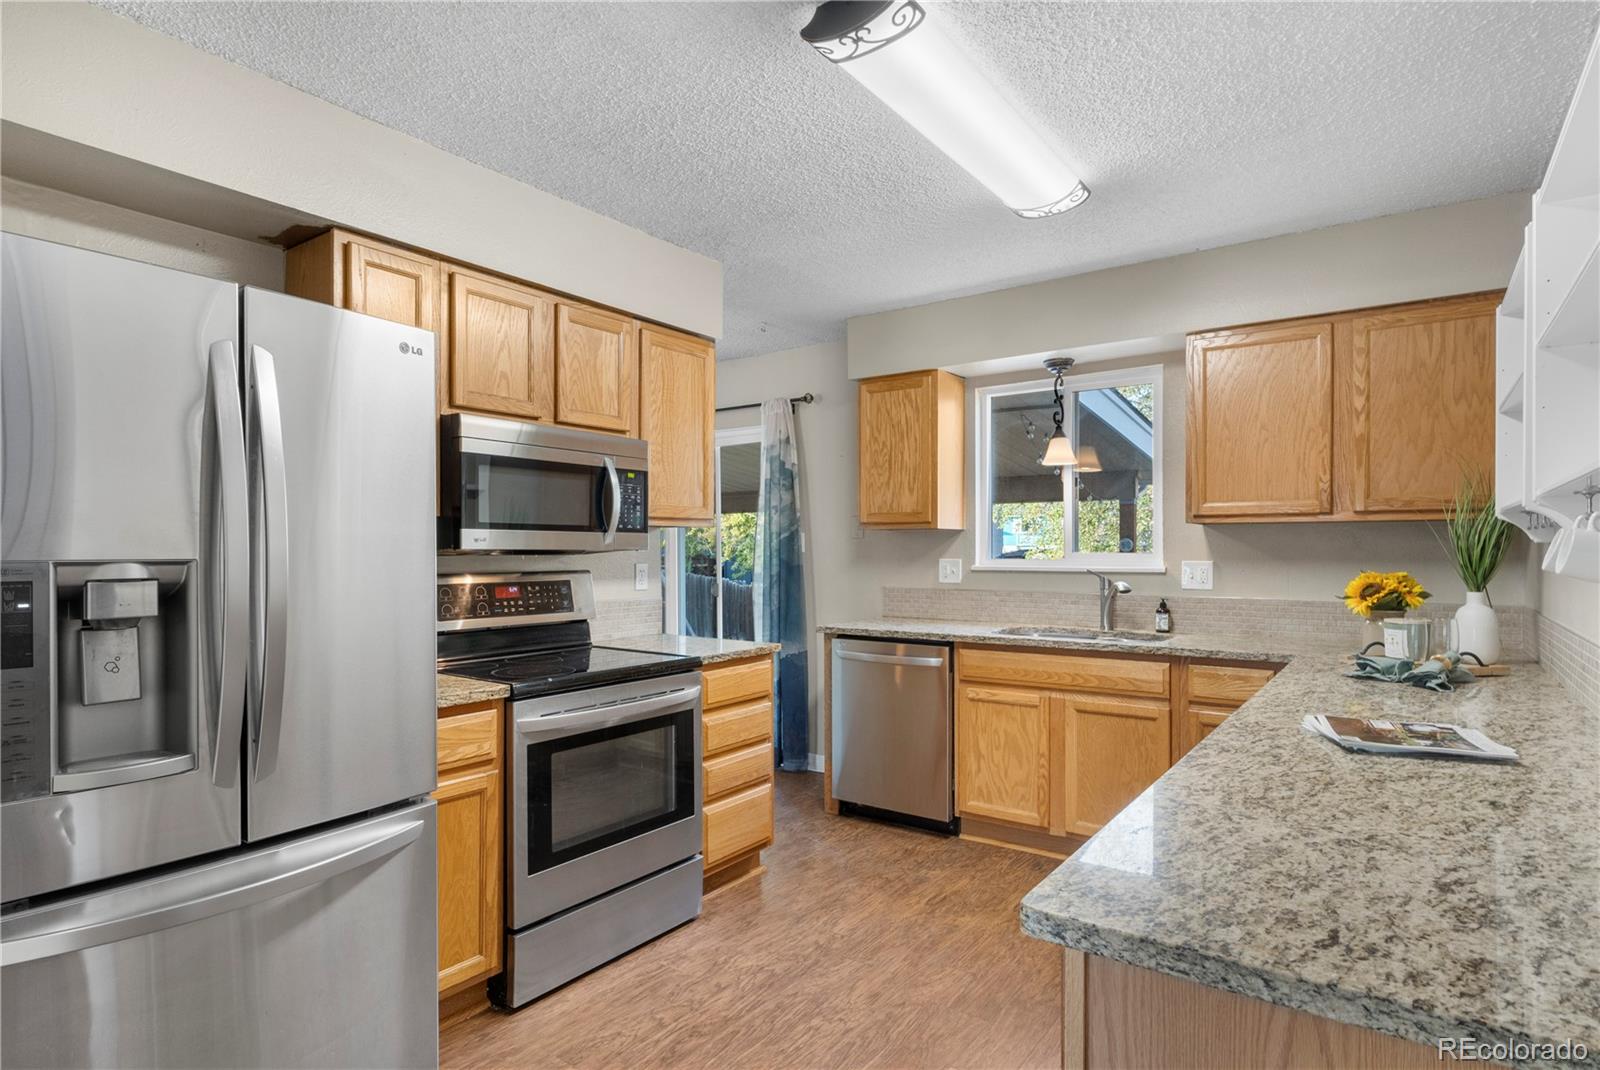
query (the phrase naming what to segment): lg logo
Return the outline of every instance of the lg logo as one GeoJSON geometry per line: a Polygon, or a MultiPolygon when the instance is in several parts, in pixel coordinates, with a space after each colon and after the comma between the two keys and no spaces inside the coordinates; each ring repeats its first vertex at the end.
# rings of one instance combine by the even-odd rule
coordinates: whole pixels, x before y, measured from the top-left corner
{"type": "Polygon", "coordinates": [[[424,350],[419,346],[414,346],[402,341],[399,345],[399,351],[403,354],[415,353],[419,355],[423,354],[424,350]]]}

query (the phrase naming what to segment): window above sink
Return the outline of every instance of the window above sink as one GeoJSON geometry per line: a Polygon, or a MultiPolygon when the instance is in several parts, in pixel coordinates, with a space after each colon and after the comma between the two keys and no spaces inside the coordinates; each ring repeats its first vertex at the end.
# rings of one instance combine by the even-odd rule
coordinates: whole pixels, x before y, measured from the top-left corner
{"type": "Polygon", "coordinates": [[[1054,424],[1053,382],[1045,379],[979,388],[975,393],[977,416],[976,569],[1068,571],[1165,572],[1162,550],[1162,369],[1160,365],[1102,373],[1067,374],[1064,383],[1064,428],[1077,462],[1059,469],[1040,463],[1054,424]]]}

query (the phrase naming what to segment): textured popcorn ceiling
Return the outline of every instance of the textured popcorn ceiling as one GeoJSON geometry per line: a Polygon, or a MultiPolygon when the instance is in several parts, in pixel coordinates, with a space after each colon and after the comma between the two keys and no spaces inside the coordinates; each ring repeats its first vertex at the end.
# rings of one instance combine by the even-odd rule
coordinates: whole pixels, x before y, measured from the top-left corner
{"type": "Polygon", "coordinates": [[[725,266],[727,317],[721,355],[734,358],[842,337],[845,317],[1538,185],[1597,22],[1594,3],[942,3],[929,6],[1077,165],[1094,193],[1085,206],[1051,220],[1020,220],[856,83],[798,40],[809,3],[109,3],[107,8],[432,144],[718,260],[725,266]]]}

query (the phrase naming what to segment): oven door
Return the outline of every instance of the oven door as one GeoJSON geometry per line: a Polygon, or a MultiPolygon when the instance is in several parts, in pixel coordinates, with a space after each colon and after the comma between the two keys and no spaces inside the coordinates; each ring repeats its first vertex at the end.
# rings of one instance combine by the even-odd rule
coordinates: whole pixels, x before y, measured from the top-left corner
{"type": "Polygon", "coordinates": [[[509,810],[508,884],[511,928],[520,929],[697,855],[701,848],[701,700],[698,674],[689,673],[515,703],[509,748],[512,788],[509,810]]]}

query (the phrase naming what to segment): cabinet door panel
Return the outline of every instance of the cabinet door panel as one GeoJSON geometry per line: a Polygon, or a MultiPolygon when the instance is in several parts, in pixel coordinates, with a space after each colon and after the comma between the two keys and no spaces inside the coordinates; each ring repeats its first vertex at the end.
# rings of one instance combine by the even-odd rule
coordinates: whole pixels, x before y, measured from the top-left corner
{"type": "Polygon", "coordinates": [[[650,444],[649,511],[651,524],[677,525],[712,522],[715,512],[714,462],[715,352],[710,342],[645,326],[640,331],[640,436],[650,444]]]}
{"type": "Polygon", "coordinates": [[[959,688],[956,719],[957,808],[961,813],[1041,828],[1049,827],[1050,779],[1050,725],[1048,693],[1027,689],[963,686],[959,688]]]}
{"type": "Polygon", "coordinates": [[[441,264],[431,259],[352,240],[345,245],[345,281],[346,307],[354,311],[430,330],[436,329],[436,314],[441,264]]]}
{"type": "Polygon", "coordinates": [[[1318,515],[1332,511],[1333,407],[1333,331],[1330,322],[1283,328],[1254,328],[1190,338],[1188,354],[1188,502],[1190,517],[1318,515]]]}
{"type": "Polygon", "coordinates": [[[633,434],[638,420],[638,367],[632,319],[589,307],[561,302],[557,308],[555,382],[556,421],[568,425],[627,434],[633,434]]]}
{"type": "Polygon", "coordinates": [[[450,330],[451,401],[457,407],[520,419],[547,420],[552,417],[553,300],[538,291],[463,271],[451,272],[450,330]]]}
{"type": "Polygon", "coordinates": [[[1359,513],[1441,511],[1452,499],[1464,472],[1492,478],[1494,459],[1494,373],[1495,327],[1493,300],[1418,306],[1354,318],[1351,327],[1351,374],[1349,411],[1352,447],[1352,507],[1359,513]]]}
{"type": "Polygon", "coordinates": [[[913,525],[934,523],[934,467],[937,461],[935,397],[928,372],[861,382],[859,389],[859,518],[863,524],[913,525]]]}
{"type": "Polygon", "coordinates": [[[704,869],[708,872],[752,850],[760,849],[771,843],[773,838],[773,787],[770,781],[703,806],[704,869]]]}
{"type": "Polygon", "coordinates": [[[503,922],[500,905],[501,872],[500,839],[501,835],[500,774],[493,769],[442,782],[432,795],[437,804],[438,837],[439,983],[440,991],[499,970],[503,922]]]}
{"type": "Polygon", "coordinates": [[[1066,778],[1068,831],[1085,837],[1095,832],[1164,773],[1169,765],[1170,739],[1170,709],[1165,701],[1117,699],[1070,693],[1065,696],[1067,709],[1066,754],[1066,778]]]}

